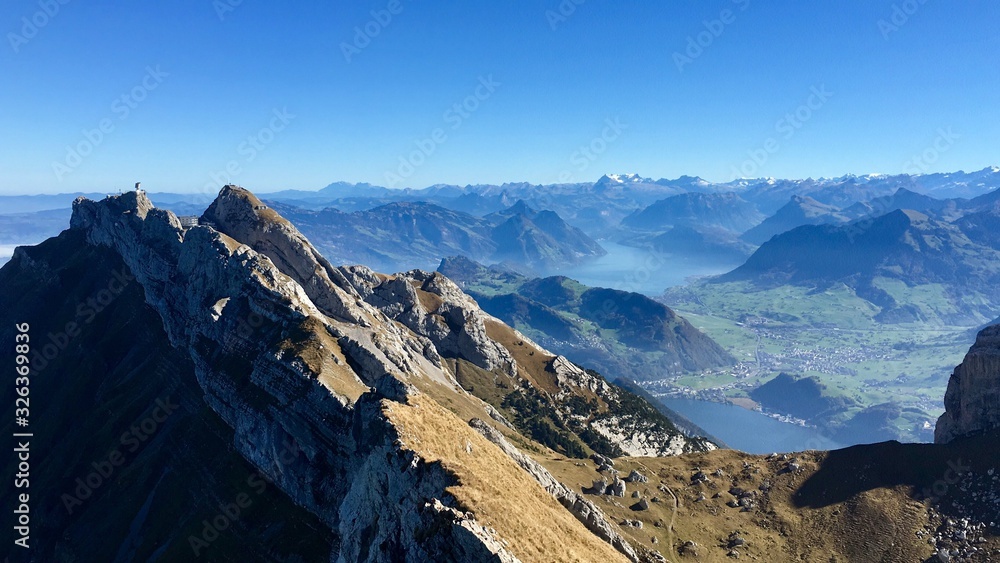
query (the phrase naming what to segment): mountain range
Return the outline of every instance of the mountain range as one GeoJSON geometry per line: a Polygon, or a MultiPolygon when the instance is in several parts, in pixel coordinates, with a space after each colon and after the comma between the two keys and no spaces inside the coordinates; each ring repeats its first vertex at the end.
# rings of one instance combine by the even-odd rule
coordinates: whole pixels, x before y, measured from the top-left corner
{"type": "Polygon", "coordinates": [[[912,310],[898,309],[895,299],[875,285],[876,279],[883,278],[899,280],[910,286],[942,284],[951,300],[964,303],[963,310],[970,314],[994,315],[1000,299],[1000,252],[995,246],[993,233],[981,225],[997,219],[997,211],[984,212],[964,221],[946,222],[917,211],[897,209],[886,214],[838,225],[805,225],[775,236],[765,243],[741,266],[718,278],[719,282],[746,280],[765,286],[792,284],[824,287],[836,283],[845,283],[863,297],[882,308],[887,318],[912,318],[912,310]],[[988,297],[988,302],[982,302],[981,296],[988,297]]]}
{"type": "Polygon", "coordinates": [[[760,223],[765,218],[757,209],[755,205],[745,200],[735,192],[709,194],[697,193],[687,193],[674,196],[658,201],[622,219],[622,225],[631,228],[650,231],[663,231],[675,227],[694,227],[705,228],[718,227],[738,233],[742,233],[760,223]]]}
{"type": "Polygon", "coordinates": [[[567,224],[554,211],[535,211],[521,200],[510,207],[483,217],[479,217],[424,202],[398,202],[348,214],[333,208],[311,211],[279,203],[271,204],[314,241],[322,252],[338,263],[361,263],[393,269],[403,265],[410,267],[434,267],[444,256],[459,253],[490,262],[507,262],[525,270],[545,270],[574,264],[606,253],[600,245],[580,230],[567,224]]]}
{"type": "MultiPolygon", "coordinates": [[[[3,386],[0,396],[9,405],[29,387],[32,407],[23,424],[8,416],[0,426],[7,434],[31,432],[17,447],[30,451],[30,496],[16,485],[0,489],[3,504],[23,508],[32,560],[122,561],[533,561],[798,560],[991,560],[1000,554],[997,478],[1000,327],[986,328],[951,377],[934,444],[881,443],[838,450],[757,456],[719,448],[708,439],[686,435],[644,398],[544,347],[487,312],[445,274],[418,270],[386,275],[361,265],[334,267],[290,221],[246,190],[227,185],[193,224],[154,206],[142,192],[75,201],[69,229],[33,247],[19,247],[0,273],[0,339],[29,343],[17,351],[30,361],[29,382],[3,386]]],[[[564,308],[642,347],[687,332],[681,319],[633,294],[582,288],[562,278],[514,279],[516,292],[547,306],[564,308]]],[[[9,484],[28,462],[9,455],[3,465],[9,484]]],[[[3,555],[16,560],[25,552],[10,542],[3,555]]],[[[456,261],[456,273],[476,266],[456,261]]]]}

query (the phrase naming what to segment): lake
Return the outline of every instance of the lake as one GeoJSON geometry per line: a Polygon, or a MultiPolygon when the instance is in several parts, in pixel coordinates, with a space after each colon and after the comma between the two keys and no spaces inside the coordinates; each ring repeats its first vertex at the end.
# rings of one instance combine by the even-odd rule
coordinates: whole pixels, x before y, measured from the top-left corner
{"type": "Polygon", "coordinates": [[[757,454],[768,454],[774,452],[787,452],[811,449],[837,449],[845,446],[822,436],[818,430],[781,422],[761,413],[753,411],[734,405],[687,399],[664,398],[659,400],[666,406],[684,416],[734,449],[757,454]]]}
{"type": "Polygon", "coordinates": [[[601,246],[609,253],[604,256],[589,260],[583,264],[546,273],[550,275],[558,274],[569,277],[589,286],[610,288],[641,293],[651,296],[660,296],[666,288],[685,284],[687,279],[692,276],[716,275],[730,271],[739,266],[742,262],[725,263],[715,262],[701,262],[687,258],[681,258],[647,249],[636,248],[607,241],[600,241],[601,246]]]}

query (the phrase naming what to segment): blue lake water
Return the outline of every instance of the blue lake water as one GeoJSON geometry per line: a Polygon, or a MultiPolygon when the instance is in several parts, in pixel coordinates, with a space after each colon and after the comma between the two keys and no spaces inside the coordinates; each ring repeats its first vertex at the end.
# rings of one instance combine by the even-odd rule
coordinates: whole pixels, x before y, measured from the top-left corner
{"type": "Polygon", "coordinates": [[[549,273],[567,276],[589,286],[610,288],[641,293],[652,296],[658,296],[667,288],[684,284],[689,277],[722,274],[735,268],[742,263],[706,263],[688,259],[684,259],[646,249],[630,247],[607,241],[600,241],[601,246],[607,250],[608,254],[579,265],[549,273]]]}
{"type": "Polygon", "coordinates": [[[686,399],[659,399],[664,405],[684,416],[734,449],[757,454],[798,451],[813,449],[827,450],[845,447],[825,437],[818,430],[781,422],[763,414],[734,405],[686,399]]]}

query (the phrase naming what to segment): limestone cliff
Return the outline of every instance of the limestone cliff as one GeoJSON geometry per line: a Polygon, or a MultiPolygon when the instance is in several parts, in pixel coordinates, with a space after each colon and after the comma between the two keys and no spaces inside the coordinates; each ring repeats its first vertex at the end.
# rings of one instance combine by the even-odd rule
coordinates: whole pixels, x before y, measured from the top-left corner
{"type": "Polygon", "coordinates": [[[946,412],[938,419],[935,431],[935,443],[947,443],[955,438],[1000,427],[1000,325],[993,325],[982,330],[963,361],[954,371],[949,381],[944,401],[946,412]]]}
{"type": "MultiPolygon", "coordinates": [[[[647,550],[633,548],[599,510],[531,464],[502,435],[535,449],[569,444],[581,455],[590,453],[589,443],[621,453],[674,453],[711,449],[709,442],[686,439],[670,426],[627,410],[631,395],[562,358],[549,353],[487,314],[444,275],[415,271],[388,277],[363,267],[334,267],[321,256],[304,236],[245,189],[226,186],[195,226],[184,227],[171,212],[155,208],[141,191],[94,201],[77,199],[69,231],[61,236],[64,253],[83,242],[123,264],[153,315],[158,316],[170,346],[193,372],[201,401],[228,431],[234,450],[298,506],[316,518],[332,541],[327,559],[341,561],[460,561],[645,560],[647,550]],[[505,391],[502,396],[470,380],[470,374],[505,391]],[[580,414],[581,403],[594,411],[590,418],[580,414]],[[475,429],[463,421],[477,419],[475,429]]],[[[8,270],[39,267],[41,253],[18,251],[8,270]]],[[[98,380],[101,373],[83,371],[77,377],[98,380]]],[[[175,535],[163,549],[185,540],[175,535]]],[[[73,547],[60,544],[61,553],[73,553],[73,547]]]]}

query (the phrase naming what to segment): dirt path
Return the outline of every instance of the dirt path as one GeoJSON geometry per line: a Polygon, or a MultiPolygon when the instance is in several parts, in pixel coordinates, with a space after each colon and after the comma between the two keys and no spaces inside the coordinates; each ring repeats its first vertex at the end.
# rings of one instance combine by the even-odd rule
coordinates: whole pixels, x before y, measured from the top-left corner
{"type": "MultiPolygon", "coordinates": [[[[669,486],[663,485],[663,486],[673,499],[673,503],[671,517],[667,529],[667,545],[671,556],[673,555],[674,545],[674,526],[680,506],[679,499],[669,486]]],[[[636,463],[644,470],[646,475],[652,478],[658,474],[651,470],[645,465],[640,462],[636,463]]],[[[674,560],[669,556],[665,556],[670,563],[674,560]]]]}

